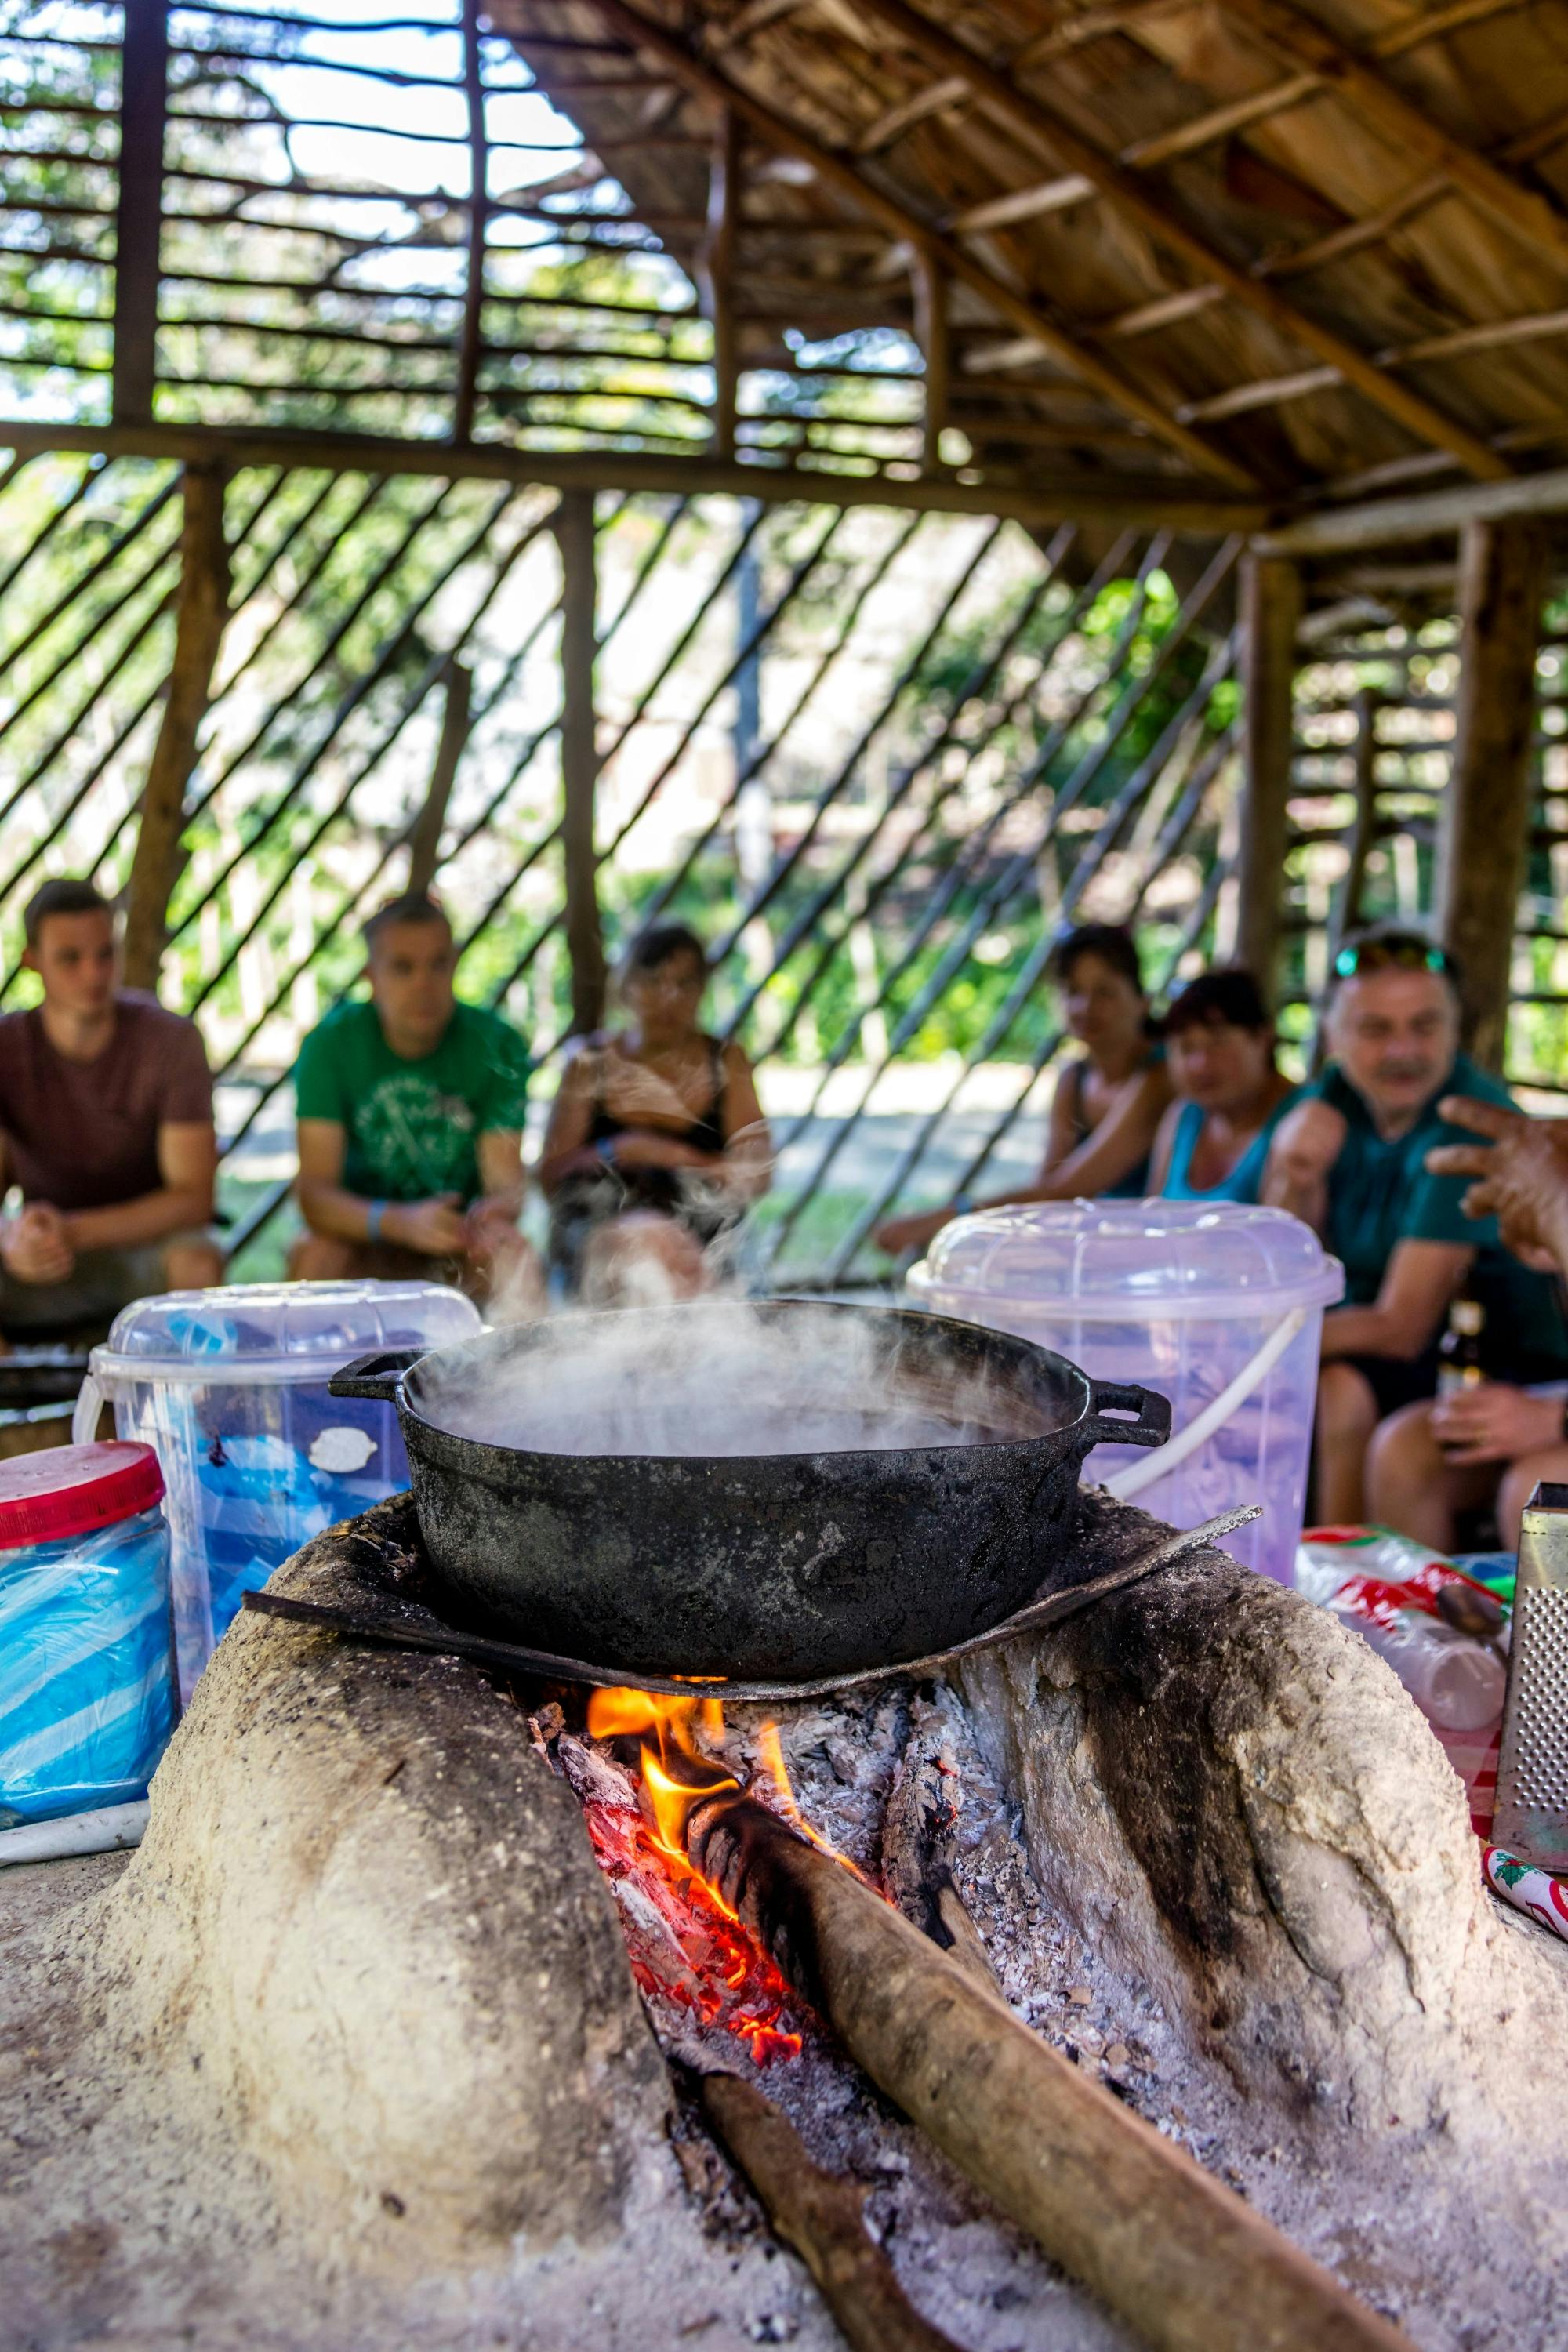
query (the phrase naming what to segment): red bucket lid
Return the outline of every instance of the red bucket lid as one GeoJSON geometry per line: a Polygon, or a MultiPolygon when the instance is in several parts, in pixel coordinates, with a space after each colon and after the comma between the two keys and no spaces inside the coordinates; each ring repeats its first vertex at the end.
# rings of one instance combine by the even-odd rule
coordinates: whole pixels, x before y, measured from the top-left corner
{"type": "Polygon", "coordinates": [[[44,1450],[0,1463],[0,1550],[81,1535],[154,1507],[164,1494],[164,1481],[153,1446],[141,1443],[112,1441],[44,1450]]]}

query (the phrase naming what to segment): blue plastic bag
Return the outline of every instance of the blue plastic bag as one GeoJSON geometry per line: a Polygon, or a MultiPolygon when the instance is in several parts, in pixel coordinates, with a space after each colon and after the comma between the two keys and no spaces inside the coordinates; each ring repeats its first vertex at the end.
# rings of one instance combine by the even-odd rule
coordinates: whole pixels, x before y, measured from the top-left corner
{"type": "Polygon", "coordinates": [[[0,1828],[133,1801],[142,1796],[175,1722],[169,1617],[169,1532],[161,1512],[153,1507],[82,1536],[0,1549],[0,1828]]]}

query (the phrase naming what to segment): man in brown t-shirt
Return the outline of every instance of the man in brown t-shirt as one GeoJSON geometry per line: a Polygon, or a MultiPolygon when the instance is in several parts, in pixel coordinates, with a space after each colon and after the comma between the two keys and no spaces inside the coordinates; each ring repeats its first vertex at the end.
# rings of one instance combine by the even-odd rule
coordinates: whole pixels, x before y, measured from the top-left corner
{"type": "Polygon", "coordinates": [[[25,1206],[0,1226],[0,1340],[54,1333],[107,1319],[139,1296],[221,1282],[223,1255],[205,1229],[212,1214],[216,1155],[211,1076],[195,1024],[163,1009],[150,996],[117,989],[113,917],[109,905],[88,882],[46,883],[26,908],[25,964],[43,981],[43,1002],[30,1010],[0,1017],[0,1187],[19,1184],[25,1206]]]}

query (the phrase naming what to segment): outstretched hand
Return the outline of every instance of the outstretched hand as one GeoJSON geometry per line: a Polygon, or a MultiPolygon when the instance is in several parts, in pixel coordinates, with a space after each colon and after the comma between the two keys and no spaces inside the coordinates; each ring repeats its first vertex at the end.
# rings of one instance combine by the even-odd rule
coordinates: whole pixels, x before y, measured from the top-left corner
{"type": "Polygon", "coordinates": [[[1568,1120],[1534,1118],[1512,1108],[1466,1097],[1445,1097],[1438,1108],[1446,1120],[1471,1130],[1481,1141],[1437,1146],[1426,1154],[1426,1167],[1435,1174],[1474,1178],[1461,1204],[1469,1218],[1497,1217],[1504,1244],[1513,1253],[1538,1268],[1568,1272],[1568,1120]]]}
{"type": "Polygon", "coordinates": [[[0,1257],[7,1272],[16,1279],[29,1284],[54,1285],[68,1280],[77,1260],[61,1213],[50,1204],[35,1202],[27,1204],[5,1228],[0,1242],[0,1257]]]}

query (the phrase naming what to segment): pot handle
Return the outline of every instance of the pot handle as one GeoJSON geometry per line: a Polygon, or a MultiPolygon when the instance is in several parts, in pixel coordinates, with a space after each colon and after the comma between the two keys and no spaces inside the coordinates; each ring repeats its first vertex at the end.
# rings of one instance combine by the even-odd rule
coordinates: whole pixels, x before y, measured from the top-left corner
{"type": "Polygon", "coordinates": [[[1101,1443],[1154,1448],[1164,1444],[1170,1435],[1173,1406],[1165,1396],[1135,1384],[1089,1380],[1089,1411],[1080,1428],[1085,1451],[1101,1443]],[[1121,1418],[1131,1413],[1136,1418],[1121,1418]]]}
{"type": "Polygon", "coordinates": [[[396,1404],[400,1400],[402,1376],[427,1351],[418,1347],[375,1350],[357,1358],[328,1381],[328,1393],[333,1397],[366,1399],[396,1404]]]}

